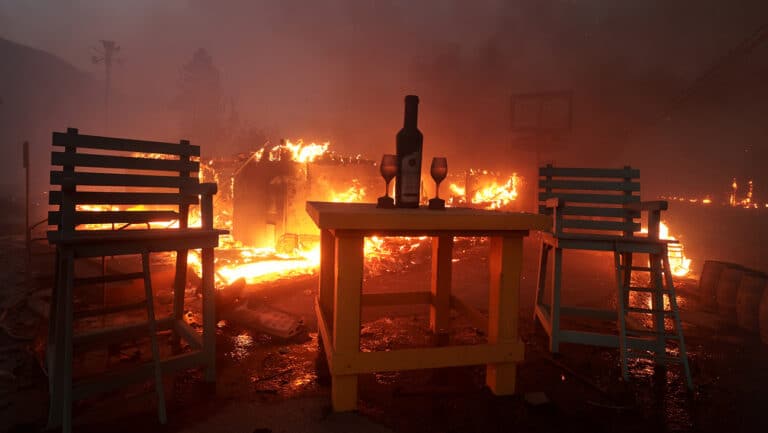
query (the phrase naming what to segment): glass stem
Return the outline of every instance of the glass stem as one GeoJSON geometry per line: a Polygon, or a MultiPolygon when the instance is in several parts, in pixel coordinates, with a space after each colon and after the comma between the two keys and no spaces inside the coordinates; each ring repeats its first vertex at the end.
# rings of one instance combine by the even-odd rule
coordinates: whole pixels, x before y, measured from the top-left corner
{"type": "Polygon", "coordinates": [[[386,181],[385,190],[385,196],[388,197],[389,197],[389,185],[391,181],[390,179],[390,181],[386,181]]]}
{"type": "Polygon", "coordinates": [[[439,199],[439,193],[440,185],[441,181],[437,182],[436,183],[436,199],[439,199]]]}

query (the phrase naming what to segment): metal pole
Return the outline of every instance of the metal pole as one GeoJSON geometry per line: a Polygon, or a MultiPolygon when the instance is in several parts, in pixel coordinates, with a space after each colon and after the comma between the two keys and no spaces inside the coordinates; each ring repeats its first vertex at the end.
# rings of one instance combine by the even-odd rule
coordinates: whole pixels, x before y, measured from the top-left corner
{"type": "Polygon", "coordinates": [[[105,78],[104,101],[104,115],[105,133],[108,133],[109,123],[109,97],[111,78],[111,70],[113,53],[115,46],[114,41],[102,40],[102,43],[104,48],[105,78]]]}
{"type": "Polygon", "coordinates": [[[29,155],[29,145],[28,141],[24,141],[23,146],[23,167],[25,170],[25,235],[26,257],[26,285],[29,290],[31,287],[31,238],[30,215],[30,178],[29,155]]]}
{"type": "Polygon", "coordinates": [[[99,55],[93,57],[93,62],[96,63],[103,61],[105,65],[105,83],[103,100],[104,98],[104,123],[105,133],[108,133],[109,123],[109,97],[111,85],[111,78],[112,64],[115,55],[120,49],[120,47],[116,45],[115,41],[107,40],[101,40],[103,52],[99,52],[99,55]]]}

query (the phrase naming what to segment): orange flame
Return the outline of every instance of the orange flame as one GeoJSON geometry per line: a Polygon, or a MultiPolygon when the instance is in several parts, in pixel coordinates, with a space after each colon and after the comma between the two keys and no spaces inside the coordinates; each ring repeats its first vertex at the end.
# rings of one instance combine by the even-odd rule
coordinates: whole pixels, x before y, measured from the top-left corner
{"type": "MultiPolygon", "coordinates": [[[[289,155],[291,161],[302,163],[309,163],[314,161],[327,153],[330,143],[328,142],[321,144],[312,143],[308,144],[304,144],[303,140],[299,139],[296,143],[286,140],[284,144],[274,146],[269,151],[268,156],[270,161],[281,161],[284,155],[289,155]]],[[[263,156],[264,149],[260,149],[256,154],[256,158],[259,159],[263,156]]]]}
{"type": "MultiPolygon", "coordinates": [[[[485,209],[500,209],[504,208],[516,200],[519,194],[520,178],[515,172],[503,183],[494,180],[474,192],[470,200],[470,204],[478,205],[485,209]]],[[[465,197],[467,193],[466,188],[459,186],[454,183],[450,183],[449,188],[453,196],[465,197]]]]}
{"type": "MultiPolygon", "coordinates": [[[[685,257],[684,253],[683,244],[680,242],[668,244],[669,251],[668,253],[671,270],[673,275],[680,277],[688,275],[691,265],[691,259],[685,257]]],[[[665,223],[661,221],[659,229],[659,238],[666,240],[678,240],[673,236],[671,236],[669,226],[665,223]]],[[[642,228],[641,233],[648,233],[648,228],[642,228]]]]}
{"type": "Polygon", "coordinates": [[[366,192],[365,188],[361,185],[358,179],[353,179],[352,184],[347,190],[340,193],[337,193],[333,191],[331,192],[330,201],[335,202],[343,202],[347,203],[354,202],[363,202],[366,196],[366,192]]]}

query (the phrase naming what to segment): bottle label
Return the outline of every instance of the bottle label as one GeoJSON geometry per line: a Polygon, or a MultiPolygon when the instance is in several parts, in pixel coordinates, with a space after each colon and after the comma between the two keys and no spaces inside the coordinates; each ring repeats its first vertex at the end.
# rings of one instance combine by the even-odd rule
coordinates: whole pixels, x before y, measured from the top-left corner
{"type": "Polygon", "coordinates": [[[398,181],[401,182],[401,193],[402,201],[412,203],[419,201],[420,183],[420,174],[419,153],[412,153],[403,157],[401,163],[401,175],[398,181]]]}

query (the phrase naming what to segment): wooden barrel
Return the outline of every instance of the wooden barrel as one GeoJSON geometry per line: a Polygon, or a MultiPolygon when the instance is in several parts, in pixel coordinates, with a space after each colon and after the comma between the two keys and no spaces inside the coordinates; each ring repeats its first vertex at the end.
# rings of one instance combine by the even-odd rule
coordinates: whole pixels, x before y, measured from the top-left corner
{"type": "Polygon", "coordinates": [[[699,283],[699,288],[698,292],[701,299],[702,305],[705,309],[715,311],[717,306],[716,299],[716,290],[722,271],[729,266],[733,266],[733,264],[719,261],[707,260],[704,264],[699,283]]]}
{"type": "Polygon", "coordinates": [[[759,307],[759,325],[760,337],[763,343],[768,344],[768,290],[764,290],[761,301],[759,307]]]}
{"type": "Polygon", "coordinates": [[[737,292],[736,318],[738,326],[743,329],[750,332],[759,332],[759,312],[760,304],[768,278],[766,274],[760,272],[750,271],[745,271],[741,279],[737,292]]]}
{"type": "Polygon", "coordinates": [[[741,266],[735,265],[730,265],[724,269],[721,273],[716,289],[717,311],[722,318],[731,322],[735,322],[736,318],[737,293],[740,282],[745,271],[741,266]]]}

